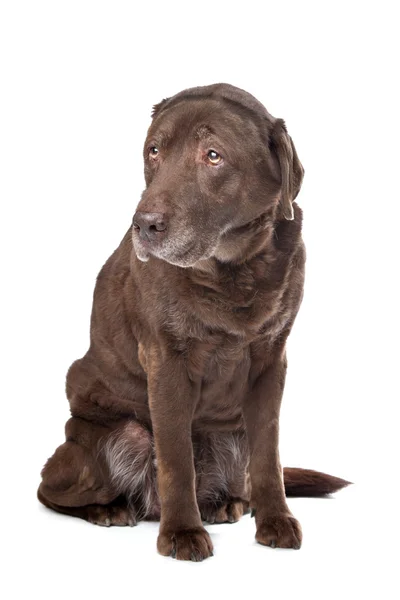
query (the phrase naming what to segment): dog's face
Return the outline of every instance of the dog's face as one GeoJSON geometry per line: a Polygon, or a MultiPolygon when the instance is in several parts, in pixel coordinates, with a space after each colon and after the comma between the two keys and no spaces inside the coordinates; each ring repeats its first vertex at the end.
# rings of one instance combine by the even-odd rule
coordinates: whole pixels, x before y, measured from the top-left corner
{"type": "Polygon", "coordinates": [[[202,88],[193,88],[162,102],[154,108],[154,116],[144,147],[145,176],[147,185],[133,220],[133,241],[135,252],[140,260],[145,261],[152,255],[175,265],[189,267],[201,260],[214,256],[229,260],[229,248],[235,231],[265,214],[271,219],[275,218],[280,207],[282,215],[287,218],[293,218],[291,203],[299,191],[303,172],[292,143],[281,120],[276,120],[249,94],[231,86],[221,84],[202,88]]]}

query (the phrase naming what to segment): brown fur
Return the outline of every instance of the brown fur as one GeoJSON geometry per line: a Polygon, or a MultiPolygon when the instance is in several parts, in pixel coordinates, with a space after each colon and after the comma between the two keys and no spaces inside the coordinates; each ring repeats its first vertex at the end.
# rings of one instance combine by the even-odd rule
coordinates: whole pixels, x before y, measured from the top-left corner
{"type": "Polygon", "coordinates": [[[285,469],[283,482],[278,449],[279,414],[286,373],[285,345],[302,299],[305,253],[301,235],[302,212],[294,200],[299,191],[304,172],[283,121],[272,117],[254,97],[232,86],[223,84],[187,90],[157,105],[144,147],[146,186],[131,227],[98,276],[92,312],[90,347],[85,356],[71,365],[67,377],[67,391],[72,417],[66,427],[66,440],[44,466],[38,497],[47,507],[103,525],[133,525],[141,518],[161,519],[158,549],[162,554],[198,561],[212,554],[212,543],[201,522],[234,522],[251,507],[256,518],[256,539],[264,545],[299,548],[302,531],[286,505],[285,495],[318,495],[334,492],[348,483],[341,479],[307,470],[285,469]]]}

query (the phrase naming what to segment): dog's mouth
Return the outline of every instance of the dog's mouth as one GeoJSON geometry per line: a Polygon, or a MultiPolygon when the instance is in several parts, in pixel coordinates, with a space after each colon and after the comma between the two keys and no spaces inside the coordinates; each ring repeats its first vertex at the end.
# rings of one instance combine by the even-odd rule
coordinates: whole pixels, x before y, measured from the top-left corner
{"type": "Polygon", "coordinates": [[[137,234],[135,229],[133,229],[132,234],[132,239],[134,250],[139,260],[143,262],[147,262],[151,254],[151,246],[154,245],[150,240],[144,239],[139,238],[138,234],[137,234]]]}
{"type": "Polygon", "coordinates": [[[192,256],[197,254],[196,249],[197,243],[193,239],[186,241],[187,235],[176,237],[166,237],[161,240],[150,240],[139,236],[137,230],[133,229],[132,234],[132,238],[134,250],[139,260],[143,262],[147,262],[151,255],[167,262],[181,266],[191,266],[187,263],[192,263],[192,256]]]}
{"type": "Polygon", "coordinates": [[[214,244],[209,244],[205,238],[197,240],[194,235],[187,232],[179,235],[165,237],[159,241],[144,239],[138,235],[137,230],[133,229],[132,234],[133,247],[138,259],[143,262],[148,262],[150,255],[176,266],[185,267],[191,267],[197,262],[212,255],[210,247],[214,248],[214,244]]]}

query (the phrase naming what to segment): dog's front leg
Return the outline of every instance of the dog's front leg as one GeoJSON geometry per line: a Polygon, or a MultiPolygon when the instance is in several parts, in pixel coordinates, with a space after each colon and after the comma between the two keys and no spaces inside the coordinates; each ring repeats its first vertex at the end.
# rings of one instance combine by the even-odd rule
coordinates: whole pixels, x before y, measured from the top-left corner
{"type": "Polygon", "coordinates": [[[279,415],[286,374],[286,357],[284,352],[278,356],[265,368],[260,368],[260,363],[256,366],[257,374],[250,377],[250,389],[244,403],[243,410],[247,428],[250,451],[251,508],[256,520],[256,538],[259,543],[273,547],[290,548],[300,548],[302,536],[301,527],[288,508],[285,495],[282,470],[279,457],[279,415]]]}
{"type": "Polygon", "coordinates": [[[195,475],[191,429],[194,409],[200,393],[200,383],[196,384],[189,379],[182,357],[164,349],[152,347],[147,360],[148,392],[150,409],[154,435],[157,463],[157,478],[161,507],[161,521],[157,546],[160,553],[167,556],[171,555],[178,559],[199,561],[212,555],[212,544],[209,536],[202,524],[195,491],[195,475]]]}

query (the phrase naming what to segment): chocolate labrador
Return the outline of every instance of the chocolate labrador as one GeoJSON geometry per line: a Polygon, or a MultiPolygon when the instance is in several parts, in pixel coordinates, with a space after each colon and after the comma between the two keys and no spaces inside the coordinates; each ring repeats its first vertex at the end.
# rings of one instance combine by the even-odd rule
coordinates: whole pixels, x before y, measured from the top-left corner
{"type": "Polygon", "coordinates": [[[278,449],[279,414],[287,367],[285,345],[302,300],[305,256],[301,234],[302,212],[295,200],[301,186],[304,171],[283,120],[274,118],[253,96],[230,85],[220,84],[186,90],[156,105],[144,147],[145,189],[129,230],[98,276],[91,319],[90,349],[68,369],[66,388],[72,416],[66,425],[66,439],[44,466],[37,497],[49,508],[102,525],[135,525],[139,519],[161,519],[157,547],[161,554],[195,562],[212,555],[212,541],[202,523],[235,522],[250,509],[255,517],[257,542],[271,547],[300,548],[302,535],[300,526],[288,508],[285,495],[327,495],[348,484],[344,480],[310,470],[281,468],[278,449]]]}

